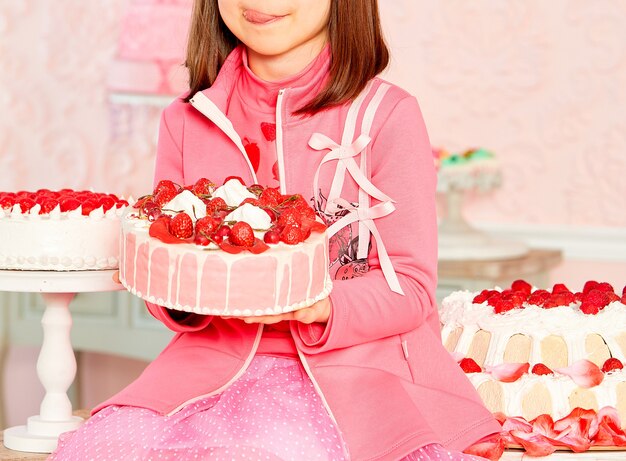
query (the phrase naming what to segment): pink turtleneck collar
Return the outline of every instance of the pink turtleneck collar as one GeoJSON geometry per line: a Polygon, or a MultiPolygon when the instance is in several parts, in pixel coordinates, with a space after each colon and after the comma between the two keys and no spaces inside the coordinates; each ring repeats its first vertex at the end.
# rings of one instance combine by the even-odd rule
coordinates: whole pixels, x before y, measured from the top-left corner
{"type": "Polygon", "coordinates": [[[271,82],[263,80],[253,73],[248,64],[247,51],[244,47],[242,54],[242,71],[236,84],[235,94],[242,98],[242,103],[255,111],[267,114],[274,114],[279,89],[289,89],[287,113],[292,113],[304,105],[320,92],[327,81],[330,64],[330,46],[326,45],[317,57],[299,73],[281,80],[271,82]]]}

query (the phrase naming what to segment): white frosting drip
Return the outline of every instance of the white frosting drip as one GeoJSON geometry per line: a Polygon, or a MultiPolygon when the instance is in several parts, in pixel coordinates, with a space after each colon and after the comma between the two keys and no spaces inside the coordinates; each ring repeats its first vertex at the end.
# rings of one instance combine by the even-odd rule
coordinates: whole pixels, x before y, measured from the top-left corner
{"type": "Polygon", "coordinates": [[[252,193],[239,181],[235,179],[231,179],[222,186],[216,189],[213,194],[213,198],[222,198],[229,207],[237,206],[247,198],[256,198],[256,196],[252,193]]]}
{"type": "MultiPolygon", "coordinates": [[[[197,253],[197,266],[195,300],[196,305],[191,306],[183,304],[180,298],[182,256],[189,250],[198,251],[198,246],[191,244],[166,245],[148,236],[148,228],[141,220],[132,219],[132,214],[123,222],[123,235],[130,231],[136,236],[135,250],[133,254],[134,284],[129,283],[123,269],[120,274],[120,280],[130,292],[148,301],[173,309],[209,315],[227,315],[236,316],[267,315],[288,312],[308,306],[328,296],[332,287],[330,276],[326,273],[322,290],[318,293],[312,291],[312,277],[309,277],[305,299],[292,299],[291,287],[295,272],[303,268],[293,266],[293,258],[299,249],[309,257],[309,269],[313,269],[313,263],[316,248],[320,245],[328,245],[327,234],[314,234],[306,242],[295,245],[277,244],[271,246],[271,255],[276,261],[276,280],[274,286],[274,304],[253,309],[240,309],[231,307],[230,290],[231,271],[234,264],[242,259],[251,257],[250,253],[230,254],[222,252],[222,260],[226,267],[226,301],[224,307],[200,306],[201,283],[205,261],[201,253],[197,253]],[[165,246],[168,250],[170,261],[176,257],[177,277],[170,273],[166,299],[152,295],[150,286],[151,278],[152,257],[155,251],[165,246]],[[142,293],[136,289],[138,254],[139,245],[148,243],[148,256],[147,293],[142,293]],[[286,272],[290,278],[286,301],[281,303],[280,291],[286,272]],[[176,299],[172,299],[174,286],[178,287],[176,299]]],[[[324,267],[328,269],[328,256],[326,253],[324,267]]],[[[122,253],[123,260],[129,255],[122,253]]],[[[214,252],[209,250],[208,254],[214,252]]]]}
{"type": "Polygon", "coordinates": [[[170,201],[163,205],[162,209],[163,213],[168,214],[173,216],[180,212],[184,212],[190,216],[193,222],[206,216],[206,207],[205,203],[189,190],[184,190],[177,195],[170,201]]]}
{"type": "Polygon", "coordinates": [[[249,203],[247,203],[232,211],[232,212],[225,217],[225,221],[242,221],[248,223],[254,230],[266,230],[270,228],[272,224],[272,221],[267,212],[260,208],[249,203]]]}

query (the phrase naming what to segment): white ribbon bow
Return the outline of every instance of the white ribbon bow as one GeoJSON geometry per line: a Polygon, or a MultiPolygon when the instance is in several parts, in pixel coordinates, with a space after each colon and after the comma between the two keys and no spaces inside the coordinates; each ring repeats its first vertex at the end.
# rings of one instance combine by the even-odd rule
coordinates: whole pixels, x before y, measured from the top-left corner
{"type": "Polygon", "coordinates": [[[373,220],[386,216],[395,211],[395,207],[391,201],[382,202],[372,207],[362,209],[353,205],[349,202],[340,198],[335,200],[336,205],[349,211],[346,215],[330,226],[327,231],[330,238],[342,228],[355,222],[363,223],[371,233],[377,244],[378,256],[383,274],[391,290],[399,294],[404,294],[397,277],[390,258],[386,250],[384,243],[373,220]]]}
{"type": "Polygon", "coordinates": [[[362,152],[371,141],[369,136],[362,134],[350,145],[340,145],[328,137],[320,133],[314,133],[309,140],[309,146],[316,150],[320,150],[329,149],[330,150],[322,159],[314,177],[314,194],[318,193],[318,183],[320,171],[323,164],[332,160],[338,160],[337,167],[327,199],[327,211],[332,212],[336,212],[336,208],[328,210],[328,206],[335,207],[335,199],[339,199],[344,182],[346,168],[354,180],[366,193],[382,202],[389,201],[393,202],[393,200],[373,185],[360,169],[354,158],[357,155],[362,152]]]}

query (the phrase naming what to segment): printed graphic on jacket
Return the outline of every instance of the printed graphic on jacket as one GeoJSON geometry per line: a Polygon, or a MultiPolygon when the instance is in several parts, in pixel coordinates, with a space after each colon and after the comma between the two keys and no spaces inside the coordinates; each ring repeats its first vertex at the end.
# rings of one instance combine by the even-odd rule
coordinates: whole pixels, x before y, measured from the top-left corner
{"type": "Polygon", "coordinates": [[[243,145],[251,165],[255,173],[260,184],[271,187],[279,187],[279,179],[278,164],[275,152],[276,128],[275,123],[267,122],[262,122],[259,126],[259,132],[253,133],[257,136],[243,137],[242,139],[243,145]]]}
{"type": "MultiPolygon", "coordinates": [[[[367,259],[358,259],[357,255],[358,251],[358,222],[345,226],[329,239],[329,248],[330,264],[329,269],[331,276],[336,280],[344,280],[362,276],[369,271],[369,265],[367,259]]],[[[322,218],[327,226],[329,226],[336,222],[348,213],[348,210],[339,208],[337,212],[333,214],[324,211],[326,208],[327,199],[320,190],[318,193],[318,199],[311,198],[313,202],[313,207],[318,215],[322,218]]],[[[371,242],[368,248],[368,255],[371,250],[371,242]]]]}

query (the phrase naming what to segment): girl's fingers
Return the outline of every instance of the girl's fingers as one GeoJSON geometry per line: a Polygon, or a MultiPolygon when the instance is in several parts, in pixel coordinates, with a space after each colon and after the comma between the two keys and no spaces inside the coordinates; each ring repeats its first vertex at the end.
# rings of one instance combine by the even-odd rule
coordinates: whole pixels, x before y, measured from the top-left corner
{"type": "Polygon", "coordinates": [[[255,323],[270,324],[274,324],[288,320],[294,320],[302,323],[309,324],[317,322],[327,322],[330,314],[331,304],[328,297],[317,302],[309,307],[286,313],[274,315],[269,315],[245,317],[231,317],[225,316],[222,318],[233,319],[239,319],[249,324],[255,323]]]}
{"type": "Polygon", "coordinates": [[[276,315],[259,316],[247,317],[243,318],[245,323],[254,323],[273,324],[278,323],[285,320],[293,320],[293,313],[288,313],[276,315]]]}
{"type": "Polygon", "coordinates": [[[307,324],[314,323],[319,316],[320,312],[319,306],[316,304],[310,307],[298,310],[293,313],[294,320],[307,324]]]}

